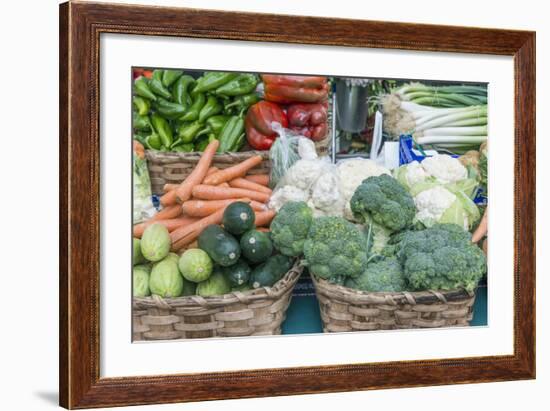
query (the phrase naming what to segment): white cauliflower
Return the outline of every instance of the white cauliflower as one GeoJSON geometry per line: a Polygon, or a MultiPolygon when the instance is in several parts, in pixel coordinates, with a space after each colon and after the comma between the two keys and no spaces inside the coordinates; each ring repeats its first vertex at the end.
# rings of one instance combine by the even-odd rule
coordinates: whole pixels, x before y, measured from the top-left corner
{"type": "MultiPolygon", "coordinates": [[[[442,186],[435,186],[435,187],[422,191],[413,198],[417,209],[416,219],[425,225],[430,226],[439,221],[447,209],[453,205],[457,198],[455,194],[452,193],[442,186]]],[[[468,229],[468,222],[466,219],[465,224],[465,228],[468,229]]]]}
{"type": "Polygon", "coordinates": [[[434,177],[439,182],[444,184],[458,181],[466,179],[468,176],[468,172],[458,159],[445,154],[438,154],[424,159],[421,164],[426,173],[434,177]]]}
{"type": "Polygon", "coordinates": [[[302,190],[309,190],[315,181],[323,171],[323,169],[327,166],[327,162],[319,159],[300,159],[290,167],[285,174],[284,179],[284,184],[294,186],[302,190]]]}
{"type": "Polygon", "coordinates": [[[294,186],[290,185],[286,185],[276,190],[272,195],[267,206],[271,209],[275,209],[277,212],[286,202],[293,201],[302,201],[307,202],[309,199],[309,193],[294,186]]]}
{"type": "Polygon", "coordinates": [[[327,168],[324,173],[319,176],[313,185],[311,191],[311,202],[314,208],[327,212],[331,215],[336,216],[342,216],[345,201],[339,188],[340,183],[336,168],[327,168]]]}
{"type": "Polygon", "coordinates": [[[411,187],[416,184],[425,181],[429,176],[429,175],[418,161],[414,161],[402,167],[405,167],[405,172],[403,177],[405,181],[407,187],[411,187]]]}
{"type": "Polygon", "coordinates": [[[386,174],[391,175],[390,171],[386,168],[377,164],[374,160],[357,158],[343,161],[338,164],[338,168],[340,180],[340,188],[345,202],[344,217],[350,220],[354,220],[353,214],[349,203],[357,187],[367,178],[373,176],[378,176],[382,174],[386,174]]]}

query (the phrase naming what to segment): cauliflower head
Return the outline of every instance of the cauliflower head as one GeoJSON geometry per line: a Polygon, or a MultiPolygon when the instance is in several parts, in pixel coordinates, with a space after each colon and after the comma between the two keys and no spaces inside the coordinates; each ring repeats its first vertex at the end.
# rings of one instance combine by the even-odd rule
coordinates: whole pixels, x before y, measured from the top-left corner
{"type": "Polygon", "coordinates": [[[331,217],[320,217],[313,220],[306,240],[304,244],[304,253],[305,261],[311,272],[319,277],[326,279],[337,277],[358,277],[363,271],[367,263],[366,239],[362,231],[352,223],[341,217],[329,216],[331,217]]]}
{"type": "Polygon", "coordinates": [[[412,224],[416,211],[415,204],[412,197],[406,189],[398,183],[396,179],[388,175],[383,175],[367,178],[357,189],[351,198],[350,205],[354,215],[355,219],[364,223],[372,221],[393,232],[402,230],[408,227],[412,224]]]}
{"type": "Polygon", "coordinates": [[[284,255],[292,257],[298,256],[303,253],[304,243],[306,239],[313,220],[313,213],[306,203],[301,202],[288,202],[282,206],[270,225],[271,233],[271,238],[276,249],[284,255]]]}
{"type": "Polygon", "coordinates": [[[285,185],[275,191],[272,195],[269,200],[268,207],[277,211],[279,211],[284,204],[288,202],[295,201],[295,202],[300,201],[307,202],[309,198],[308,192],[291,185],[285,185]]]}
{"type": "Polygon", "coordinates": [[[284,179],[285,184],[294,186],[305,191],[309,190],[318,177],[320,176],[327,165],[327,162],[316,159],[300,159],[289,168],[285,174],[284,179]]]}
{"type": "Polygon", "coordinates": [[[319,176],[311,188],[311,203],[316,210],[317,208],[328,215],[342,216],[345,201],[340,189],[340,181],[337,173],[336,173],[331,169],[327,169],[324,173],[319,176]]]}
{"type": "Polygon", "coordinates": [[[460,181],[468,178],[468,172],[466,168],[458,159],[446,154],[438,154],[424,159],[421,164],[426,173],[436,179],[436,181],[445,184],[460,181]]]}

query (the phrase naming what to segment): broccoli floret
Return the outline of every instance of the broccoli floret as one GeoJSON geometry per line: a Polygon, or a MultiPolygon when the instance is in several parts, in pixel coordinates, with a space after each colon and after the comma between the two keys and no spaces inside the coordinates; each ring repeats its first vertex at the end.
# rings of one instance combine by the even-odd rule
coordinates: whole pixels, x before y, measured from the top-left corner
{"type": "Polygon", "coordinates": [[[284,255],[293,257],[303,254],[304,243],[308,234],[310,226],[313,220],[313,215],[312,211],[304,201],[298,202],[288,202],[283,205],[273,220],[270,227],[271,231],[271,237],[275,247],[278,250],[284,255]]]}
{"type": "Polygon", "coordinates": [[[367,250],[366,239],[362,231],[353,224],[341,217],[317,217],[311,225],[307,238],[304,244],[304,255],[306,263],[309,267],[311,272],[320,277],[326,279],[339,276],[350,277],[356,277],[360,275],[367,263],[367,250]]]}
{"type": "Polygon", "coordinates": [[[472,291],[486,272],[486,259],[481,249],[471,242],[471,236],[459,226],[452,224],[437,224],[430,228],[418,231],[409,231],[395,237],[389,241],[395,244],[386,247],[386,251],[391,250],[403,265],[404,275],[412,290],[446,290],[462,288],[472,291]]]}
{"type": "Polygon", "coordinates": [[[396,258],[387,258],[374,262],[370,262],[365,270],[359,277],[347,279],[345,285],[348,287],[364,291],[375,292],[400,292],[406,290],[407,286],[400,263],[396,258]]]}
{"type": "Polygon", "coordinates": [[[392,232],[399,231],[410,226],[412,223],[416,213],[415,203],[412,197],[404,187],[399,184],[397,180],[386,174],[369,177],[362,182],[353,195],[350,202],[351,209],[355,218],[364,223],[368,223],[371,220],[392,232]]]}

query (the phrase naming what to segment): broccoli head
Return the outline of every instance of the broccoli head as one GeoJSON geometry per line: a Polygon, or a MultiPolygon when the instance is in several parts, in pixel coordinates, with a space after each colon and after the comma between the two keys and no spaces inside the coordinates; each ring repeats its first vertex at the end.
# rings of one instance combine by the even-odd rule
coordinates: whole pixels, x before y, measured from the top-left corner
{"type": "Polygon", "coordinates": [[[271,237],[275,247],[278,250],[284,255],[294,257],[303,254],[304,243],[308,234],[310,226],[313,220],[313,212],[304,201],[299,202],[288,202],[284,204],[275,217],[270,225],[271,233],[271,237]]]}
{"type": "Polygon", "coordinates": [[[361,222],[366,223],[371,220],[392,232],[399,231],[408,227],[412,224],[416,211],[414,200],[407,190],[394,178],[383,173],[382,175],[369,177],[362,182],[353,195],[350,202],[350,206],[355,218],[361,222]]]}
{"type": "Polygon", "coordinates": [[[356,277],[360,275],[367,263],[367,248],[366,239],[362,231],[352,223],[341,217],[320,217],[313,220],[306,240],[304,244],[304,253],[305,261],[312,273],[324,279],[334,278],[339,276],[350,277],[356,277]]]}
{"type": "Polygon", "coordinates": [[[406,290],[407,286],[403,273],[401,265],[396,258],[385,258],[378,261],[374,261],[369,263],[365,271],[358,278],[347,278],[345,285],[348,287],[364,291],[375,292],[398,292],[406,290]]]}
{"type": "Polygon", "coordinates": [[[470,234],[457,225],[451,224],[437,224],[432,227],[422,230],[405,232],[393,238],[391,249],[403,266],[404,275],[411,289],[416,290],[448,290],[462,288],[472,291],[486,272],[486,261],[485,256],[479,247],[472,243],[470,234]]]}

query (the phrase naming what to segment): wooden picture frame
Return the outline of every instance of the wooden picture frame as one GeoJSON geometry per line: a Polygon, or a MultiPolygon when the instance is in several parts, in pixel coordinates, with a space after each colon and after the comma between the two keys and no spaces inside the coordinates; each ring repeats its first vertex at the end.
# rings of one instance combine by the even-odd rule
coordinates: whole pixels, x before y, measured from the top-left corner
{"type": "Polygon", "coordinates": [[[60,5],[60,404],[67,409],[269,396],[528,379],[535,378],[535,32],[276,15],[198,10],[194,9],[70,2],[60,5]],[[330,366],[169,375],[148,377],[100,378],[99,293],[100,196],[99,187],[99,54],[101,33],[109,33],[258,41],[426,51],[471,53],[513,56],[515,76],[515,141],[514,336],[514,355],[469,358],[338,365],[330,366]]]}

